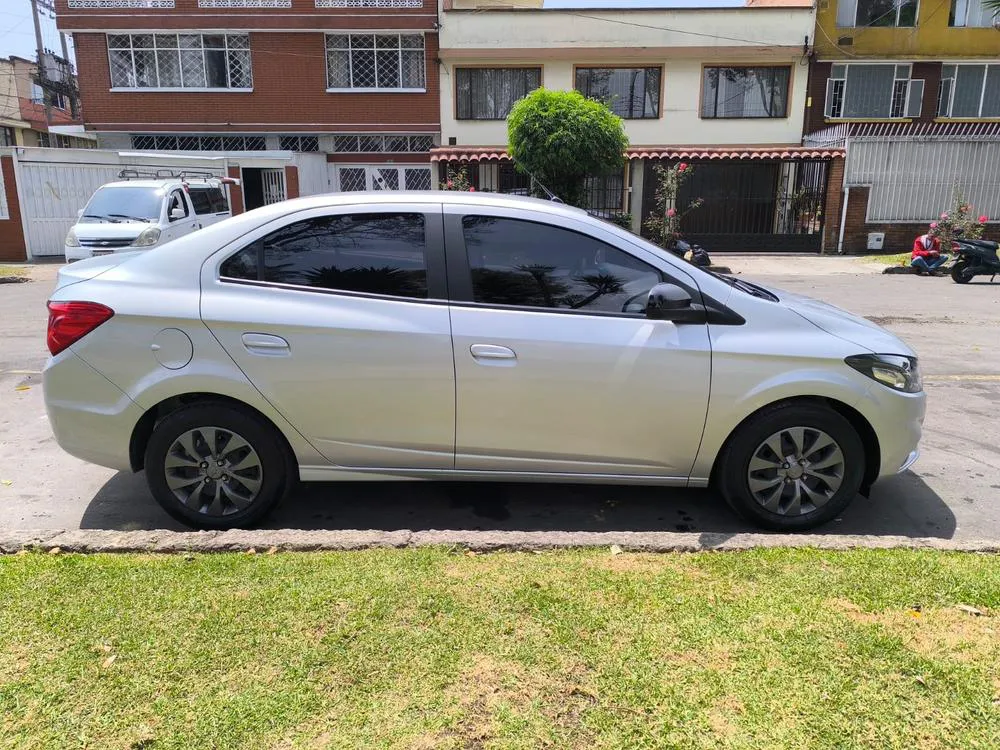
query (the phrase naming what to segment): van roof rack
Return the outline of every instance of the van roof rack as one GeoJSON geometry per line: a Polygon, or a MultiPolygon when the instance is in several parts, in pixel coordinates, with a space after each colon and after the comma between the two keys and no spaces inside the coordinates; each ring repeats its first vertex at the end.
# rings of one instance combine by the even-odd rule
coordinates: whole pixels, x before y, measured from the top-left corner
{"type": "Polygon", "coordinates": [[[221,175],[205,170],[177,170],[166,168],[150,169],[126,168],[119,172],[118,177],[125,180],[138,179],[179,179],[183,180],[192,179],[222,179],[221,175]]]}

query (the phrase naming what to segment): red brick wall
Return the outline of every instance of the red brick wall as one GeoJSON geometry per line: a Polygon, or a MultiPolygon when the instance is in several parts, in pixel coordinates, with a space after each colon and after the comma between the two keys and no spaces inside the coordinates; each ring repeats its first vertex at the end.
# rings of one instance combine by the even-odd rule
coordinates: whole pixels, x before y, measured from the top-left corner
{"type": "MultiPolygon", "coordinates": [[[[230,185],[231,214],[235,216],[244,212],[243,195],[241,185],[230,185]]],[[[228,177],[238,180],[241,178],[241,169],[237,166],[228,166],[228,177]]]]}
{"type": "Polygon", "coordinates": [[[15,181],[13,159],[9,156],[0,156],[0,179],[3,180],[9,219],[0,219],[0,261],[25,261],[27,257],[20,210],[15,181]]]}
{"type": "MultiPolygon", "coordinates": [[[[886,235],[882,253],[896,253],[910,251],[915,238],[927,231],[927,225],[923,223],[865,223],[869,194],[869,187],[852,187],[850,191],[844,236],[844,252],[852,253],[879,252],[867,250],[867,235],[871,232],[884,232],[886,235]]],[[[1000,225],[993,224],[988,226],[983,239],[1000,241],[1000,225]]],[[[836,224],[839,231],[839,216],[836,224]]]]}
{"type": "Polygon", "coordinates": [[[821,247],[822,252],[835,252],[837,248],[840,221],[842,212],[842,194],[845,163],[845,158],[832,159],[829,165],[827,174],[824,213],[823,236],[821,247]]]}
{"type": "Polygon", "coordinates": [[[428,153],[352,153],[351,152],[327,154],[326,159],[328,163],[367,164],[390,164],[394,163],[403,164],[427,164],[429,160],[428,153]]]}
{"type": "Polygon", "coordinates": [[[56,0],[57,24],[61,30],[95,29],[222,29],[266,28],[289,29],[432,29],[437,18],[436,0],[424,0],[422,8],[364,8],[316,9],[314,0],[292,0],[292,8],[285,9],[200,9],[197,0],[175,0],[175,8],[154,9],[69,9],[67,0],[56,0]]]}
{"type": "Polygon", "coordinates": [[[316,132],[331,131],[354,132],[379,131],[437,132],[440,128],[439,98],[438,35],[426,34],[426,93],[326,93],[325,37],[323,33],[255,32],[250,34],[254,89],[252,93],[208,92],[112,92],[105,34],[83,33],[74,34],[81,95],[87,126],[97,130],[138,130],[158,132],[316,132]]]}

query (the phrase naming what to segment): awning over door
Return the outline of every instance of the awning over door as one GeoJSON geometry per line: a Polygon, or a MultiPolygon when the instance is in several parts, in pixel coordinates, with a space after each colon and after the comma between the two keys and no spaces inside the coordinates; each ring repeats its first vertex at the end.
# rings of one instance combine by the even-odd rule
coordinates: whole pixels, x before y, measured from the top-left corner
{"type": "MultiPolygon", "coordinates": [[[[799,146],[787,146],[769,147],[747,146],[714,147],[708,148],[664,146],[631,147],[625,151],[628,158],[651,159],[732,160],[809,160],[843,158],[845,154],[844,149],[823,149],[799,146]]],[[[473,162],[497,160],[511,160],[507,150],[499,147],[451,147],[444,146],[430,149],[431,162],[473,162]]]]}

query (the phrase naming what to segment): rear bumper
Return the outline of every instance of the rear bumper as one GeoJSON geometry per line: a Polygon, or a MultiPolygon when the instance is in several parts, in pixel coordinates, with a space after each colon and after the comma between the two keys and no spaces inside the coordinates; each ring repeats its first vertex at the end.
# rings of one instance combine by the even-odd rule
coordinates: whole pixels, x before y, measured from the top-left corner
{"type": "Polygon", "coordinates": [[[43,380],[46,408],[52,429],[58,443],[65,451],[85,461],[121,471],[131,471],[129,447],[133,430],[143,413],[142,409],[123,392],[71,350],[67,350],[48,360],[43,373],[43,380]]]}
{"type": "Polygon", "coordinates": [[[64,246],[64,253],[66,261],[69,262],[86,259],[92,257],[92,252],[91,248],[83,247],[74,247],[64,246]]]}

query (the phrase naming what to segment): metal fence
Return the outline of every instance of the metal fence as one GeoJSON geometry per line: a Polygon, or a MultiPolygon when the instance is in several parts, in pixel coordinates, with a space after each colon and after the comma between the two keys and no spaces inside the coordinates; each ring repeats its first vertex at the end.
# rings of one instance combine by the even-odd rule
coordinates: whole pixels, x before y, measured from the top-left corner
{"type": "Polygon", "coordinates": [[[888,124],[841,125],[807,137],[807,145],[840,145],[846,148],[845,185],[849,187],[866,186],[870,188],[866,222],[925,222],[933,220],[952,205],[954,192],[958,189],[977,214],[1000,219],[1000,123],[955,123],[951,124],[914,124],[907,126],[888,124]]]}

